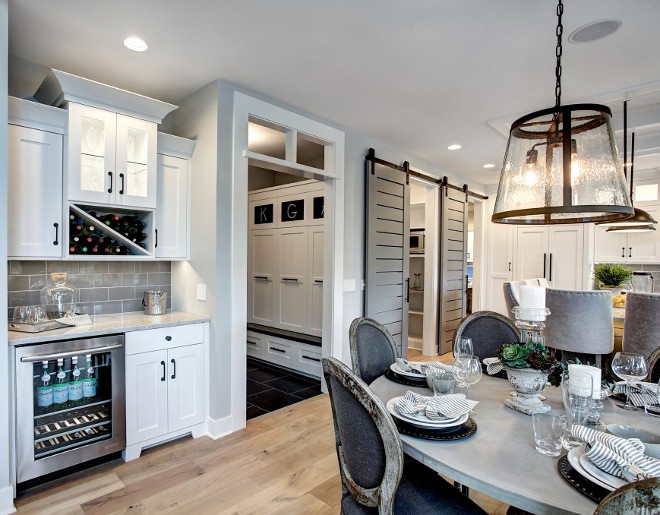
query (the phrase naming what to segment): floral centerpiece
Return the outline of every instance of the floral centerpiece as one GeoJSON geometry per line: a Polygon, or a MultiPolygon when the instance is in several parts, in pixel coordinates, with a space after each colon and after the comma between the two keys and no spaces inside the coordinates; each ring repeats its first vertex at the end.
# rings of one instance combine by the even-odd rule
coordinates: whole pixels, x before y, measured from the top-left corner
{"type": "Polygon", "coordinates": [[[540,400],[539,395],[546,386],[549,374],[553,372],[560,365],[553,352],[549,350],[541,343],[529,342],[527,343],[508,343],[500,345],[496,351],[496,355],[506,370],[509,381],[516,391],[516,395],[510,399],[505,399],[505,405],[518,411],[528,414],[550,411],[551,407],[540,400]]]}

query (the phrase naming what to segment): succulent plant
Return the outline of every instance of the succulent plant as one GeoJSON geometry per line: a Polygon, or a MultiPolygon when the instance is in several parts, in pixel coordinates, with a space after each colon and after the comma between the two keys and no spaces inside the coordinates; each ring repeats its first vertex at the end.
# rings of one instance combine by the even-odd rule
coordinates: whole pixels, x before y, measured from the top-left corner
{"type": "Polygon", "coordinates": [[[496,354],[504,366],[512,368],[530,368],[543,371],[550,374],[559,364],[555,357],[554,353],[539,343],[529,342],[527,343],[507,343],[503,344],[497,349],[496,354]]]}

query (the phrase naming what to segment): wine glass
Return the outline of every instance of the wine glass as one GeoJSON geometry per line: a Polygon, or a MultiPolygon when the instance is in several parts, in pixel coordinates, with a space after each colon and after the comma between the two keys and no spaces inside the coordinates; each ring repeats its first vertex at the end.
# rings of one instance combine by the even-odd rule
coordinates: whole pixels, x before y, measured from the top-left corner
{"type": "Polygon", "coordinates": [[[454,361],[456,380],[466,388],[466,399],[469,399],[469,388],[480,380],[482,376],[482,370],[480,361],[478,357],[473,355],[468,356],[459,356],[454,361]]]}
{"type": "Polygon", "coordinates": [[[463,337],[455,340],[454,347],[454,357],[467,356],[473,356],[473,347],[471,338],[467,337],[463,337]]]}
{"type": "Polygon", "coordinates": [[[612,370],[617,376],[625,381],[627,385],[626,394],[626,400],[625,404],[616,404],[621,408],[629,410],[640,410],[641,408],[634,406],[630,403],[630,392],[633,381],[645,378],[648,372],[646,361],[643,355],[624,352],[617,352],[614,357],[611,364],[612,370]]]}

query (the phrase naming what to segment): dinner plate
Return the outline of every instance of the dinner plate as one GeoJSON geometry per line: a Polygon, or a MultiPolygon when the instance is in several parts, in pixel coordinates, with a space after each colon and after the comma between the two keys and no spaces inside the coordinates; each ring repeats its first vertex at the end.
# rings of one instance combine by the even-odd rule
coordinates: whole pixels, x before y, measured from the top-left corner
{"type": "Polygon", "coordinates": [[[391,370],[397,374],[413,378],[424,379],[426,379],[426,375],[412,372],[405,372],[400,369],[399,368],[396,363],[392,363],[390,367],[391,370]]]}
{"type": "Polygon", "coordinates": [[[589,473],[585,469],[582,465],[580,458],[585,452],[583,447],[578,447],[570,450],[567,455],[568,462],[575,470],[579,474],[593,483],[612,492],[615,489],[609,484],[589,473]]]}
{"type": "Polygon", "coordinates": [[[578,459],[580,464],[586,473],[592,476],[593,478],[608,486],[612,490],[625,486],[628,482],[623,479],[603,471],[594,464],[584,452],[578,459]]]}
{"type": "MultiPolygon", "coordinates": [[[[397,411],[397,413],[400,417],[409,421],[413,423],[421,421],[422,422],[429,422],[433,424],[442,425],[446,425],[456,421],[462,416],[453,417],[436,421],[431,420],[424,415],[416,413],[417,414],[412,414],[402,413],[397,411]]],[[[393,406],[394,410],[397,407],[393,406]]]]}
{"type": "Polygon", "coordinates": [[[405,416],[397,411],[395,405],[395,401],[403,397],[395,397],[387,402],[386,406],[388,410],[395,418],[416,426],[425,428],[436,429],[447,428],[463,424],[469,418],[469,412],[455,419],[438,421],[432,421],[423,415],[419,415],[416,417],[411,415],[405,416]]]}

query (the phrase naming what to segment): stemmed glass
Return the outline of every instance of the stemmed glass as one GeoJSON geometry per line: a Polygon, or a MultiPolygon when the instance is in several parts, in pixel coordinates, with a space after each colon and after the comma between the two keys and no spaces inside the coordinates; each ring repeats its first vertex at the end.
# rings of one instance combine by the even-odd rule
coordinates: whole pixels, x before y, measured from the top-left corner
{"type": "Polygon", "coordinates": [[[455,341],[454,346],[454,357],[467,356],[473,356],[473,346],[471,338],[467,337],[463,337],[465,338],[460,338],[455,341]]]}
{"type": "Polygon", "coordinates": [[[454,374],[459,384],[466,388],[466,399],[469,399],[469,388],[480,380],[482,376],[482,370],[480,361],[478,357],[473,355],[467,356],[459,356],[454,359],[454,374]]]}
{"type": "Polygon", "coordinates": [[[611,364],[612,370],[617,376],[625,381],[627,385],[626,396],[626,400],[625,404],[616,404],[621,408],[629,410],[640,410],[641,408],[634,406],[630,403],[630,392],[633,382],[645,378],[648,372],[647,366],[645,358],[641,355],[623,352],[617,352],[614,357],[611,364]]]}

